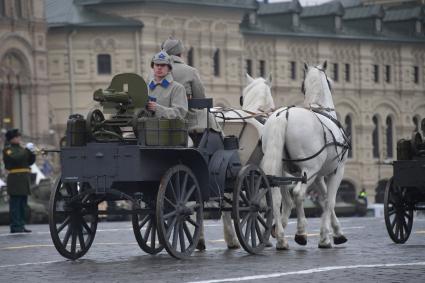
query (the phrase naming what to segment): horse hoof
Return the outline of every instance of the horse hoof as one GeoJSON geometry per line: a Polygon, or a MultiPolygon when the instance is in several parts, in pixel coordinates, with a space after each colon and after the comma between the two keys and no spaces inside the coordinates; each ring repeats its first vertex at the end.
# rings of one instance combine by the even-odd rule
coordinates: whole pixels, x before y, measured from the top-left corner
{"type": "Polygon", "coordinates": [[[303,235],[296,234],[294,239],[297,244],[304,246],[307,244],[307,237],[304,233],[303,235]]]}
{"type": "Polygon", "coordinates": [[[276,245],[276,250],[289,250],[289,245],[285,245],[281,246],[276,245]]]}
{"type": "Polygon", "coordinates": [[[276,244],[276,250],[289,250],[289,245],[286,241],[282,242],[279,242],[279,240],[276,244]]]}
{"type": "Polygon", "coordinates": [[[271,230],[271,236],[274,238],[276,238],[276,226],[277,225],[273,224],[271,230]]]}
{"type": "Polygon", "coordinates": [[[332,248],[332,247],[331,243],[326,243],[328,244],[323,243],[319,243],[318,248],[323,249],[328,249],[332,248]]]}
{"type": "Polygon", "coordinates": [[[265,242],[265,247],[273,247],[273,245],[270,241],[266,241],[268,242],[265,242]]]}
{"type": "Polygon", "coordinates": [[[233,250],[239,249],[241,247],[238,245],[228,245],[228,249],[233,250]]]}
{"type": "Polygon", "coordinates": [[[203,240],[199,240],[197,245],[196,248],[196,249],[200,251],[204,251],[206,248],[205,241],[203,240]]]}
{"type": "Polygon", "coordinates": [[[333,240],[334,244],[337,245],[342,244],[348,241],[346,237],[343,235],[336,237],[334,235],[333,240]]]}

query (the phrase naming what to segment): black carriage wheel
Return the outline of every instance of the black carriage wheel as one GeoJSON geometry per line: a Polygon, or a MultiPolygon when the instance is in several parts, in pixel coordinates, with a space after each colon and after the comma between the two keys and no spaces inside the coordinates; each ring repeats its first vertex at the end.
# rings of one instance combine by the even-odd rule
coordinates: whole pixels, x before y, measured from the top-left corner
{"type": "Polygon", "coordinates": [[[98,213],[97,202],[93,201],[90,194],[84,195],[84,191],[90,188],[88,184],[78,183],[63,183],[59,177],[51,194],[49,209],[49,225],[51,237],[54,245],[58,252],[63,256],[69,259],[74,260],[79,258],[86,254],[93,242],[96,233],[98,218],[98,213]]]}
{"type": "Polygon", "coordinates": [[[203,209],[201,191],[197,180],[195,176],[189,168],[183,165],[176,165],[168,170],[164,175],[161,180],[158,193],[156,209],[156,214],[158,226],[158,234],[160,238],[160,242],[164,245],[168,253],[174,257],[180,259],[188,257],[194,250],[199,240],[202,226],[203,216],[203,209]]]}
{"type": "Polygon", "coordinates": [[[413,207],[406,202],[406,188],[399,187],[394,185],[393,177],[387,183],[385,192],[384,201],[384,216],[387,230],[390,237],[395,243],[405,243],[408,239],[410,235],[412,229],[413,221],[413,207]]]}
{"type": "Polygon", "coordinates": [[[140,248],[147,253],[152,254],[156,254],[163,250],[163,245],[159,243],[158,231],[156,222],[155,211],[155,203],[153,200],[142,204],[144,209],[148,209],[148,211],[144,213],[137,213],[132,215],[132,222],[134,234],[140,248]]]}
{"type": "Polygon", "coordinates": [[[267,178],[263,171],[258,166],[250,164],[243,167],[239,172],[233,194],[233,219],[236,232],[239,240],[244,249],[248,252],[254,254],[258,253],[263,250],[269,240],[273,218],[272,209],[272,197],[269,183],[267,178]]]}

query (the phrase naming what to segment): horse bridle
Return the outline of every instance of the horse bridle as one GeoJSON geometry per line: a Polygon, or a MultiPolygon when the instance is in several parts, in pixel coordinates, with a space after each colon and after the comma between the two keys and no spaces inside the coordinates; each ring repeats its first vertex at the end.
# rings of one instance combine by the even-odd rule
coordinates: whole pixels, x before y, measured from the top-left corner
{"type": "MultiPolygon", "coordinates": [[[[332,91],[332,87],[329,80],[327,75],[324,69],[320,68],[316,66],[313,66],[313,68],[315,68],[324,73],[329,89],[332,91]]],[[[305,88],[305,84],[306,72],[304,72],[304,77],[301,88],[301,91],[305,97],[305,92],[306,92],[305,88]]]]}

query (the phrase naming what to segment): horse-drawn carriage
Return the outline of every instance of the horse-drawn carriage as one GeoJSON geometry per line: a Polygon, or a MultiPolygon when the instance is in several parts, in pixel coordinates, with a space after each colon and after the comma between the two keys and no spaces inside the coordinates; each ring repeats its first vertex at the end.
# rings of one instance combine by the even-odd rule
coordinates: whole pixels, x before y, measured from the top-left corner
{"type": "MultiPolygon", "coordinates": [[[[199,240],[202,228],[204,206],[205,202],[217,202],[216,211],[231,211],[238,240],[246,251],[254,254],[260,252],[268,242],[273,219],[270,185],[305,181],[305,177],[283,178],[269,177],[254,163],[242,164],[238,151],[238,137],[224,136],[219,132],[206,128],[199,143],[194,147],[187,147],[188,134],[186,121],[177,119],[170,120],[152,117],[144,108],[148,99],[146,83],[137,74],[121,74],[114,77],[108,89],[95,91],[94,98],[104,108],[90,111],[86,118],[80,115],[71,115],[67,125],[67,143],[60,151],[62,172],[51,193],[49,217],[50,232],[55,247],[62,256],[74,260],[81,257],[88,251],[94,240],[99,215],[113,213],[99,209],[99,204],[105,201],[127,200],[131,203],[133,209],[123,212],[131,215],[134,234],[141,249],[150,254],[156,254],[165,248],[169,254],[177,258],[185,258],[193,252],[199,240]]],[[[212,99],[193,99],[189,101],[189,108],[203,109],[212,107],[212,99]]]]}
{"type": "MultiPolygon", "coordinates": [[[[414,210],[425,210],[425,142],[419,132],[414,132],[411,140],[400,140],[397,144],[397,160],[393,162],[393,176],[387,183],[384,199],[384,214],[387,231],[391,239],[396,243],[405,243],[408,239],[411,233],[414,215],[414,210]]],[[[422,121],[422,131],[425,132],[425,118],[422,121]]]]}

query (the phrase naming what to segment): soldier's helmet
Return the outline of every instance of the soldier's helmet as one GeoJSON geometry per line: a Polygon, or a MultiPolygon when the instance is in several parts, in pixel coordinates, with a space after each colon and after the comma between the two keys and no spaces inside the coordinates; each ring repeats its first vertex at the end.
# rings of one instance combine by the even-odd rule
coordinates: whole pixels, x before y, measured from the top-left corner
{"type": "Polygon", "coordinates": [[[153,68],[154,64],[165,64],[169,66],[170,70],[172,69],[172,61],[170,56],[163,50],[160,51],[160,52],[154,55],[151,61],[151,68],[153,68]]]}
{"type": "Polygon", "coordinates": [[[18,136],[21,136],[21,132],[20,134],[19,129],[13,128],[15,129],[10,129],[6,132],[5,136],[7,141],[11,141],[14,138],[18,136]]]}
{"type": "Polygon", "coordinates": [[[162,43],[161,48],[162,49],[168,53],[170,55],[179,55],[183,53],[184,49],[184,47],[182,41],[174,38],[172,37],[170,37],[162,43]]]}

